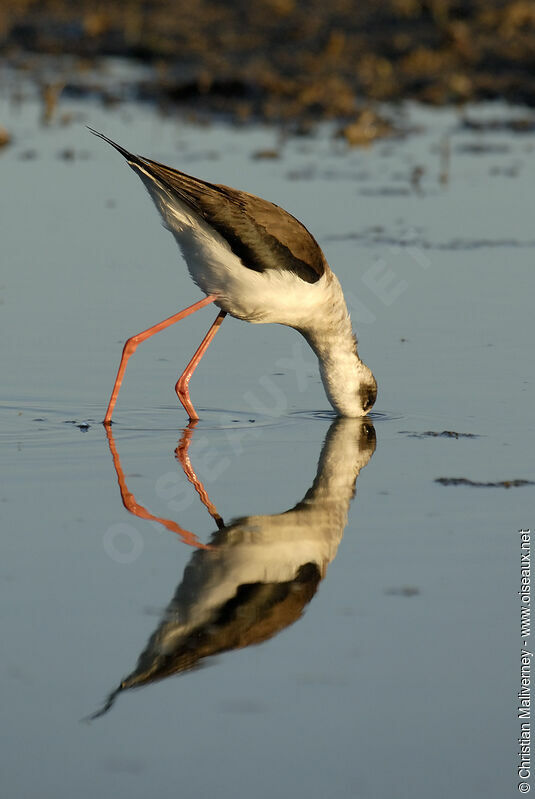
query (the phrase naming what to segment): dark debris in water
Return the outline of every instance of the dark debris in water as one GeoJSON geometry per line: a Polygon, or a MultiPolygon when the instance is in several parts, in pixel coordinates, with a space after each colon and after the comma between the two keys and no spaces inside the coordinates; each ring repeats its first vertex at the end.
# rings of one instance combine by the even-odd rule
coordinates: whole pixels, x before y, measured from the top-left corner
{"type": "Polygon", "coordinates": [[[20,152],[18,156],[19,160],[24,161],[28,161],[36,159],[38,156],[37,150],[32,148],[28,148],[20,152]]]}
{"type": "Polygon", "coordinates": [[[461,433],[454,431],[445,430],[441,432],[433,431],[418,432],[404,431],[400,431],[401,434],[404,434],[410,437],[421,438],[431,437],[450,438],[456,439],[463,438],[469,438],[471,439],[480,437],[479,435],[470,433],[461,433]]]}
{"type": "Polygon", "coordinates": [[[419,595],[421,593],[419,588],[412,586],[402,586],[400,587],[394,587],[385,589],[384,593],[389,596],[400,596],[408,598],[419,595]]]}
{"type": "Polygon", "coordinates": [[[427,240],[424,236],[416,235],[390,234],[383,232],[377,232],[374,227],[367,230],[325,236],[324,239],[331,241],[358,241],[364,246],[380,245],[395,248],[405,248],[412,250],[464,251],[489,248],[507,249],[514,248],[526,249],[535,247],[535,239],[529,239],[522,241],[515,239],[463,239],[459,238],[443,242],[434,242],[427,240]]]}
{"type": "Polygon", "coordinates": [[[393,186],[385,186],[374,189],[363,189],[358,193],[363,196],[378,197],[384,196],[385,197],[401,197],[408,196],[412,193],[411,190],[405,187],[393,186]]]}
{"type": "Polygon", "coordinates": [[[530,480],[518,479],[490,482],[481,482],[475,481],[465,478],[454,478],[442,477],[435,479],[435,482],[447,486],[457,486],[461,485],[473,487],[499,487],[506,488],[526,486],[531,486],[535,485],[535,482],[530,480]]]}
{"type": "Polygon", "coordinates": [[[280,158],[281,154],[279,150],[273,149],[261,149],[252,153],[252,158],[256,160],[275,160],[280,158]]]}
{"type": "Polygon", "coordinates": [[[520,168],[518,164],[515,164],[510,166],[494,166],[489,169],[489,175],[494,176],[501,176],[510,178],[514,178],[518,176],[520,168]]]}
{"type": "Polygon", "coordinates": [[[478,141],[478,142],[465,143],[457,145],[454,151],[461,154],[473,155],[496,154],[504,154],[510,152],[511,147],[507,144],[484,142],[478,141]]]}
{"type": "Polygon", "coordinates": [[[495,117],[488,119],[475,119],[468,117],[463,118],[462,122],[462,126],[466,129],[477,132],[502,132],[531,133],[535,132],[535,115],[525,115],[527,116],[509,118],[505,117],[495,117]]]}
{"type": "Polygon", "coordinates": [[[83,432],[87,432],[89,430],[91,426],[88,422],[84,422],[80,423],[76,420],[64,420],[65,425],[66,424],[71,424],[77,426],[79,430],[83,432]]]}

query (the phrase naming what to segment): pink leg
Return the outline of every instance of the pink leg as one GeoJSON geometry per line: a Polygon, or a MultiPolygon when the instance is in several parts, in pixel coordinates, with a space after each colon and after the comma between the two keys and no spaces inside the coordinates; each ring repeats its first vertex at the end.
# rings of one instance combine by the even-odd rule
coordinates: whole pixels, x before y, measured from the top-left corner
{"type": "Polygon", "coordinates": [[[189,392],[189,382],[193,373],[218,330],[227,313],[221,310],[216,319],[189,363],[177,382],[175,389],[179,399],[192,421],[199,419],[190,399],[189,392]]]}
{"type": "Polygon", "coordinates": [[[135,351],[140,343],[157,333],[214,301],[217,297],[214,295],[209,295],[198,302],[178,313],[127,340],[124,346],[120,364],[104,420],[104,424],[110,424],[113,412],[129,358],[135,351]]]}

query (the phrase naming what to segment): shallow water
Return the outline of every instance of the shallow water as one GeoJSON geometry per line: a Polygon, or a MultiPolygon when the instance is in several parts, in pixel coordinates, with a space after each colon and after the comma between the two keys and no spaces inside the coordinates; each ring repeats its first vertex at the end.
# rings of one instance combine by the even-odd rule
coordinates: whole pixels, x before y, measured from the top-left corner
{"type": "MultiPolygon", "coordinates": [[[[534,479],[532,317],[535,242],[531,196],[535,172],[532,136],[464,131],[455,112],[408,109],[410,122],[420,130],[403,139],[348,153],[323,130],[317,137],[279,142],[273,130],[190,125],[140,107],[63,103],[70,124],[39,127],[39,105],[31,93],[15,105],[5,91],[0,103],[0,119],[15,138],[0,154],[2,389],[0,402],[2,558],[0,572],[4,683],[2,769],[6,796],[221,796],[394,797],[511,796],[516,792],[519,668],[519,528],[531,524],[535,487],[444,486],[435,479],[463,477],[476,483],[534,479]],[[248,189],[285,205],[312,229],[344,286],[359,335],[360,354],[378,377],[379,395],[370,427],[334,425],[312,355],[292,330],[227,320],[192,381],[192,398],[202,418],[188,439],[172,386],[215,314],[208,308],[143,344],[129,364],[109,441],[102,420],[124,339],[192,303],[199,295],[141,185],[112,150],[86,132],[86,122],[144,154],[212,180],[248,189]],[[135,673],[145,687],[119,691],[107,712],[90,721],[124,678],[135,673]],[[276,161],[251,158],[255,151],[280,148],[276,161]],[[208,509],[189,480],[203,482],[208,509]],[[451,153],[444,182],[446,139],[451,153]],[[469,436],[423,435],[447,431],[469,436]]],[[[482,118],[516,113],[497,106],[470,112],[482,118]]]]}

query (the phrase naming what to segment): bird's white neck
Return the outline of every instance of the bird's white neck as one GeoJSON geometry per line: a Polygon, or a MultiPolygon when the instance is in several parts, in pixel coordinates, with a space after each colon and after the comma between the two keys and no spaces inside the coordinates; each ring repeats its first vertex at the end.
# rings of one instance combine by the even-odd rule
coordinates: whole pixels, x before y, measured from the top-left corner
{"type": "Polygon", "coordinates": [[[314,319],[314,324],[300,329],[300,331],[318,357],[322,381],[329,400],[337,412],[342,416],[355,417],[364,415],[361,388],[376,383],[370,370],[360,359],[358,355],[356,337],[352,329],[350,317],[341,290],[337,284],[335,290],[339,295],[330,312],[319,319],[314,319]]]}

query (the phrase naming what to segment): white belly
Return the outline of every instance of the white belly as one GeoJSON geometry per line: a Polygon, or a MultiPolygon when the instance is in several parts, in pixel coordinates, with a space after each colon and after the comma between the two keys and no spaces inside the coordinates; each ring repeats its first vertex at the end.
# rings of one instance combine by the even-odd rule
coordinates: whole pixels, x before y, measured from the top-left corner
{"type": "Polygon", "coordinates": [[[192,278],[204,293],[217,295],[218,299],[215,304],[232,316],[254,323],[279,323],[296,327],[307,326],[324,300],[324,277],[316,283],[308,283],[286,269],[272,269],[260,272],[247,268],[232,251],[228,243],[200,218],[192,219],[191,211],[179,230],[175,216],[173,227],[169,227],[179,245],[192,278]]]}

